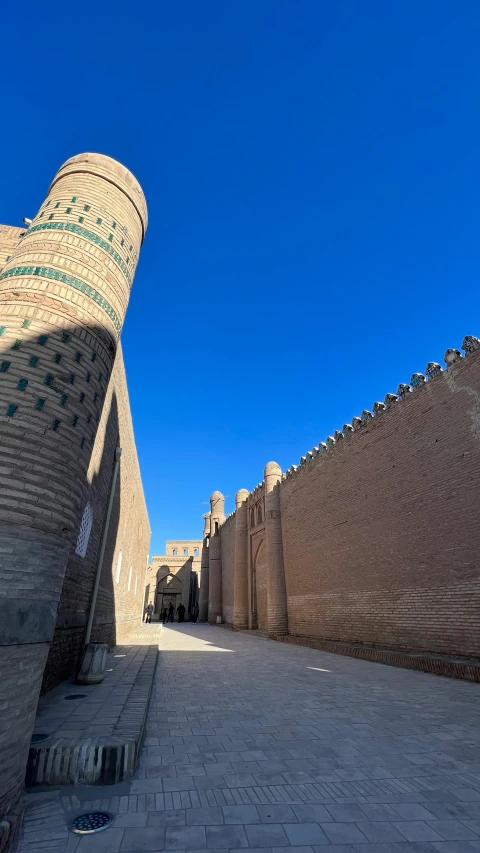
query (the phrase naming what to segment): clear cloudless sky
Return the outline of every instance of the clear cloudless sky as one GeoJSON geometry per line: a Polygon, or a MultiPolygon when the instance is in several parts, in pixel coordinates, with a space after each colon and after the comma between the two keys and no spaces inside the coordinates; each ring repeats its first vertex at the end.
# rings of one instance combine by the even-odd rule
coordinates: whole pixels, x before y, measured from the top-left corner
{"type": "Polygon", "coordinates": [[[254,488],[271,458],[287,468],[314,445],[434,360],[442,362],[446,347],[460,347],[464,334],[479,334],[480,60],[480,3],[476,0],[254,0],[155,0],[57,4],[27,1],[2,6],[0,176],[0,223],[18,224],[36,212],[59,165],[77,152],[98,151],[115,157],[131,169],[144,187],[151,217],[122,334],[136,438],[152,529],[151,553],[162,553],[165,538],[199,538],[210,492],[221,489],[230,513],[238,488],[254,488]]]}

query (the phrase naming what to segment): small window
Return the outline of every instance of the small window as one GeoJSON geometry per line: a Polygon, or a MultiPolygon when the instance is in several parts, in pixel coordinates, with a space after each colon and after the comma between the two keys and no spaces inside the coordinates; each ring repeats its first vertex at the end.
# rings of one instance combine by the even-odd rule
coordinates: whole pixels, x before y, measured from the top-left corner
{"type": "Polygon", "coordinates": [[[13,350],[17,350],[20,349],[22,341],[20,340],[22,339],[16,339],[12,347],[13,350]]]}
{"type": "Polygon", "coordinates": [[[9,361],[2,361],[2,363],[0,365],[0,372],[5,373],[7,372],[11,364],[11,362],[9,361]]]}
{"type": "Polygon", "coordinates": [[[49,375],[46,375],[44,382],[47,386],[51,386],[53,382],[54,378],[53,375],[47,374],[49,375]]]}
{"type": "Polygon", "coordinates": [[[6,330],[8,328],[5,326],[0,326],[0,336],[2,336],[6,330]]]}
{"type": "Polygon", "coordinates": [[[215,521],[214,526],[215,535],[217,535],[219,531],[219,526],[218,521],[215,521]]]}
{"type": "Polygon", "coordinates": [[[39,411],[43,410],[44,405],[46,401],[45,400],[44,398],[38,398],[36,404],[35,408],[39,411]]]}
{"type": "Polygon", "coordinates": [[[72,196],[71,202],[74,203],[77,201],[77,197],[75,195],[73,198],[72,196]]]}
{"type": "Polygon", "coordinates": [[[80,362],[82,357],[82,355],[81,353],[77,351],[75,355],[75,360],[76,362],[80,362]]]}
{"type": "Polygon", "coordinates": [[[85,439],[84,437],[81,438],[80,447],[82,448],[84,447],[85,439]]]}
{"type": "Polygon", "coordinates": [[[85,399],[85,393],[83,392],[81,392],[79,400],[81,404],[82,403],[83,403],[85,399]]]}
{"type": "Polygon", "coordinates": [[[38,344],[41,345],[45,345],[48,340],[48,336],[46,335],[40,335],[38,339],[38,344]]]}
{"type": "Polygon", "coordinates": [[[86,213],[87,212],[89,211],[91,206],[86,204],[83,209],[86,213]]]}
{"type": "Polygon", "coordinates": [[[18,383],[17,388],[19,390],[24,391],[26,388],[28,384],[28,380],[25,378],[21,378],[18,383]]]}
{"type": "Polygon", "coordinates": [[[9,418],[14,416],[16,411],[17,411],[18,406],[14,404],[10,404],[8,407],[6,414],[9,418]]]}
{"type": "Polygon", "coordinates": [[[82,558],[85,558],[86,554],[93,521],[93,512],[90,503],[87,504],[84,510],[80,526],[75,553],[82,558]]]}
{"type": "Polygon", "coordinates": [[[78,219],[79,223],[84,223],[84,217],[82,216],[81,215],[78,219]]]}
{"type": "Polygon", "coordinates": [[[22,326],[22,328],[27,328],[30,326],[31,320],[29,319],[24,319],[22,326]]]}
{"type": "Polygon", "coordinates": [[[65,212],[68,214],[70,214],[72,212],[72,208],[71,207],[67,207],[65,212]]]}
{"type": "Polygon", "coordinates": [[[52,430],[56,432],[57,432],[61,423],[61,421],[57,419],[54,419],[52,426],[52,430]]]}
{"type": "Polygon", "coordinates": [[[197,558],[199,554],[199,550],[198,548],[194,548],[194,556],[197,556],[197,558]]]}
{"type": "Polygon", "coordinates": [[[76,415],[75,414],[72,420],[72,426],[75,428],[78,422],[78,416],[76,415]]]}
{"type": "Polygon", "coordinates": [[[250,526],[253,527],[255,526],[254,512],[253,507],[250,511],[250,526]]]}
{"type": "Polygon", "coordinates": [[[129,248],[129,251],[132,251],[132,247],[133,249],[132,243],[129,248]]]}
{"type": "Polygon", "coordinates": [[[183,549],[183,554],[184,556],[188,556],[188,549],[186,548],[183,549]]]}
{"type": "Polygon", "coordinates": [[[173,556],[177,556],[177,549],[173,549],[173,556]]]}
{"type": "Polygon", "coordinates": [[[60,405],[63,407],[65,407],[68,400],[68,395],[64,394],[63,394],[60,399],[60,405]]]}
{"type": "Polygon", "coordinates": [[[263,517],[262,512],[262,508],[260,504],[258,505],[257,514],[257,522],[258,524],[262,523],[263,517]]]}
{"type": "Polygon", "coordinates": [[[54,207],[54,209],[55,209],[59,208],[60,204],[60,202],[57,202],[54,207]]]}
{"type": "Polygon", "coordinates": [[[96,352],[92,352],[91,359],[92,363],[93,362],[95,361],[97,356],[96,357],[96,352]]]}
{"type": "Polygon", "coordinates": [[[76,375],[74,374],[70,374],[69,380],[69,384],[72,384],[72,386],[75,382],[76,375]]]}
{"type": "Polygon", "coordinates": [[[90,383],[91,379],[91,373],[87,372],[86,378],[86,382],[89,383],[90,383]]]}
{"type": "Polygon", "coordinates": [[[49,206],[51,202],[50,200],[46,203],[45,208],[49,206]]]}
{"type": "Polygon", "coordinates": [[[116,227],[116,222],[114,221],[112,221],[112,228],[115,229],[116,227]]]}
{"type": "Polygon", "coordinates": [[[96,223],[96,224],[101,225],[103,220],[101,219],[103,218],[97,218],[96,223]]]}
{"type": "Polygon", "coordinates": [[[32,356],[29,363],[29,366],[34,367],[36,367],[38,363],[38,357],[36,356],[32,356]]]}
{"type": "Polygon", "coordinates": [[[114,237],[113,233],[110,233],[108,237],[108,240],[111,241],[113,240],[113,235],[114,237]]]}
{"type": "Polygon", "coordinates": [[[115,579],[116,583],[119,583],[121,574],[122,563],[123,557],[123,553],[121,550],[118,555],[117,561],[116,574],[115,579]]]}
{"type": "Polygon", "coordinates": [[[64,331],[62,334],[62,342],[66,343],[67,342],[68,342],[70,338],[70,334],[69,333],[64,331]]]}
{"type": "Polygon", "coordinates": [[[123,248],[124,245],[124,240],[122,237],[120,244],[123,248]]]}
{"type": "Polygon", "coordinates": [[[49,220],[53,220],[54,216],[54,214],[50,214],[48,218],[49,220]]]}
{"type": "Polygon", "coordinates": [[[60,353],[55,353],[54,358],[54,362],[58,364],[59,363],[60,363],[62,357],[60,353]]]}

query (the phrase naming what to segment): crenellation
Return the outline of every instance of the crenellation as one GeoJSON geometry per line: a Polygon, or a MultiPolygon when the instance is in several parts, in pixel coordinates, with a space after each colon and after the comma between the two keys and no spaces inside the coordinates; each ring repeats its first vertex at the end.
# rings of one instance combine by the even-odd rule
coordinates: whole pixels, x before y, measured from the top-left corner
{"type": "Polygon", "coordinates": [[[426,380],[424,375],[420,373],[413,373],[410,380],[410,384],[413,390],[419,388],[424,385],[426,380]]]}
{"type": "Polygon", "coordinates": [[[457,349],[452,348],[448,348],[445,352],[444,357],[444,361],[447,365],[447,368],[459,361],[462,357],[461,352],[457,349]]]}
{"type": "Polygon", "coordinates": [[[386,405],[382,402],[379,401],[375,402],[373,406],[373,410],[374,416],[377,416],[381,414],[386,411],[386,405]]]}
{"type": "Polygon", "coordinates": [[[427,363],[425,371],[428,381],[432,380],[443,372],[441,365],[436,362],[431,361],[427,363]]]}
{"type": "Polygon", "coordinates": [[[480,338],[470,335],[466,335],[463,340],[462,344],[462,348],[465,352],[466,356],[471,353],[477,351],[480,347],[480,338]]]}
{"type": "Polygon", "coordinates": [[[403,400],[408,394],[412,392],[411,386],[405,383],[400,383],[397,390],[397,395],[399,400],[403,400]]]}

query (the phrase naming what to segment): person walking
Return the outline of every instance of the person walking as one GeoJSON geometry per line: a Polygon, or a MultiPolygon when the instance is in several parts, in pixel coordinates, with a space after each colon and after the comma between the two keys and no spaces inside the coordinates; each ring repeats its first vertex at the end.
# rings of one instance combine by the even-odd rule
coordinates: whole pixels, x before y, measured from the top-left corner
{"type": "Polygon", "coordinates": [[[173,604],[171,602],[168,609],[168,619],[167,621],[173,622],[174,620],[174,613],[175,613],[173,604]]]}
{"type": "Polygon", "coordinates": [[[147,623],[151,623],[151,621],[152,615],[154,611],[154,607],[152,603],[149,603],[146,610],[146,615],[145,622],[147,623]]]}
{"type": "Polygon", "coordinates": [[[185,607],[182,602],[177,609],[179,623],[185,622],[184,621],[184,617],[186,608],[185,607]]]}
{"type": "Polygon", "coordinates": [[[199,606],[197,602],[195,602],[192,608],[191,615],[191,619],[193,624],[196,624],[197,622],[199,611],[199,606]]]}
{"type": "Polygon", "coordinates": [[[164,625],[167,621],[167,609],[165,606],[162,611],[162,624],[164,625]]]}

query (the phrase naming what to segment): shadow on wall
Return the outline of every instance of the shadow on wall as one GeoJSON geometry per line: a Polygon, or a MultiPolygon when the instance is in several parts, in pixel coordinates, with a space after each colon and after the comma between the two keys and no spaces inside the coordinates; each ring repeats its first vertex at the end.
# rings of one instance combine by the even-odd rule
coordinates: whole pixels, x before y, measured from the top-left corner
{"type": "Polygon", "coordinates": [[[43,677],[43,693],[74,673],[82,650],[111,487],[116,446],[124,444],[114,498],[91,639],[115,644],[118,638],[117,619],[126,628],[141,617],[148,525],[135,449],[121,347],[115,352],[112,340],[102,328],[70,325],[63,329],[42,323],[43,335],[19,326],[18,330],[10,333],[9,325],[0,326],[0,466],[9,473],[9,489],[0,492],[0,536],[6,548],[0,566],[3,600],[10,625],[4,624],[4,648],[22,664],[23,651],[31,656],[30,689],[43,677]],[[127,542],[123,572],[114,584],[114,559],[120,536],[127,542]],[[34,645],[38,644],[38,662],[34,665],[34,645]]]}
{"type": "MultiPolygon", "coordinates": [[[[118,403],[116,393],[112,392],[108,414],[104,425],[101,417],[95,443],[92,449],[83,495],[83,504],[78,507],[78,547],[72,547],[67,563],[53,639],[50,648],[42,684],[42,694],[54,688],[57,684],[75,674],[81,657],[104,530],[115,462],[115,449],[120,445],[118,403]],[[92,523],[84,556],[82,550],[85,543],[81,541],[83,515],[89,505],[92,523]]],[[[122,478],[119,471],[113,502],[91,636],[92,642],[107,642],[110,647],[116,645],[116,605],[113,576],[114,564],[122,502],[122,478]]]]}

